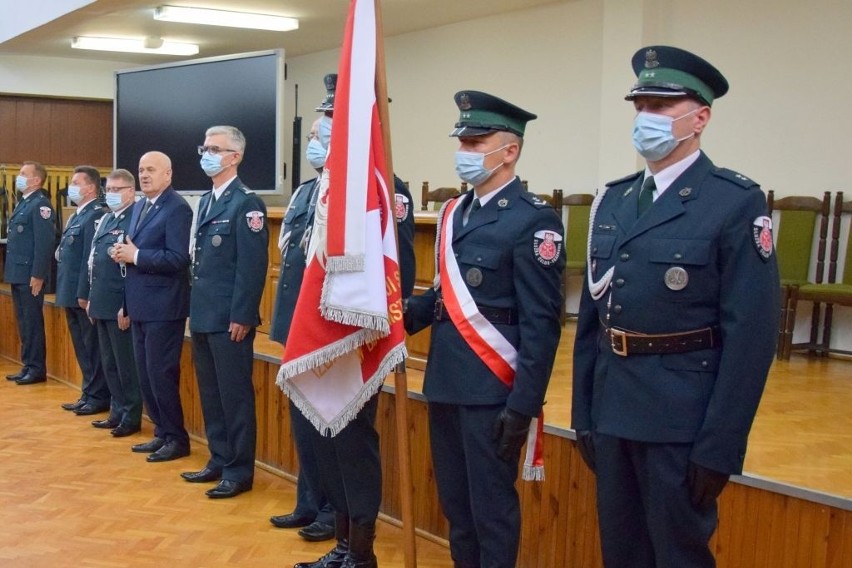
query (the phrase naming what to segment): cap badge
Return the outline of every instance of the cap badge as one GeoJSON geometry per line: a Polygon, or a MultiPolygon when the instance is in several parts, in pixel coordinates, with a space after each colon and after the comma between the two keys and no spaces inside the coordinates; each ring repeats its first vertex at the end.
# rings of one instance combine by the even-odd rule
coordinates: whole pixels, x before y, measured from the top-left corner
{"type": "Polygon", "coordinates": [[[468,94],[464,93],[460,95],[459,102],[459,106],[458,104],[460,110],[468,110],[472,108],[468,94]]]}
{"type": "Polygon", "coordinates": [[[661,65],[657,59],[657,52],[652,49],[647,49],[645,56],[645,67],[649,69],[655,68],[661,65]]]}

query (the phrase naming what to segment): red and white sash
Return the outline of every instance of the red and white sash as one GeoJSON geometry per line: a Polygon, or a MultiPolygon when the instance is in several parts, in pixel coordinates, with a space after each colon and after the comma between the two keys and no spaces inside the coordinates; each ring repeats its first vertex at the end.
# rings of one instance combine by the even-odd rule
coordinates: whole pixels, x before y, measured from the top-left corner
{"type": "MultiPolygon", "coordinates": [[[[511,388],[515,379],[518,355],[516,348],[481,314],[461,274],[452,245],[454,217],[461,214],[460,199],[454,199],[447,202],[439,215],[439,237],[436,248],[437,266],[436,288],[441,287],[444,305],[451,320],[468,345],[501,382],[511,388]]],[[[531,421],[524,464],[523,480],[544,480],[542,443],[543,413],[531,421]]]]}

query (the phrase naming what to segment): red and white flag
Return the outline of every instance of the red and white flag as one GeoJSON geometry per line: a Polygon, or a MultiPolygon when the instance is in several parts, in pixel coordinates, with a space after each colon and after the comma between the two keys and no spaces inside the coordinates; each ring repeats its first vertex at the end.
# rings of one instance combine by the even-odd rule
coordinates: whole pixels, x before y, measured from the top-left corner
{"type": "Polygon", "coordinates": [[[382,386],[384,379],[406,356],[402,318],[402,304],[394,223],[388,189],[381,127],[376,102],[376,14],[373,0],[351,0],[338,72],[333,125],[329,153],[321,179],[305,274],[276,383],[321,433],[333,436],[343,429],[382,386]]]}

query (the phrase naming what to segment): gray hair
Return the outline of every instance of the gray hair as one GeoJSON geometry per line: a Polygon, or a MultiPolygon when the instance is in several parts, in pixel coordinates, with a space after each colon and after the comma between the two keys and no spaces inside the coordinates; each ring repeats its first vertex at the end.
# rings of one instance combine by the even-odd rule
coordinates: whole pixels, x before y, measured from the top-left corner
{"type": "Polygon", "coordinates": [[[226,135],[239,153],[243,155],[246,144],[246,140],[244,135],[240,130],[235,127],[226,125],[219,125],[208,128],[204,136],[209,136],[221,134],[226,135]]]}

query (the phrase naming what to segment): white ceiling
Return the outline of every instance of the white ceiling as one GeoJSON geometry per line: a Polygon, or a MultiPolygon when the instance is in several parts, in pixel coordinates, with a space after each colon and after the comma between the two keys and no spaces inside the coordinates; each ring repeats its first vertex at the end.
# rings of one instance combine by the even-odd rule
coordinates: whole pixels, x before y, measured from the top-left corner
{"type": "MultiPolygon", "coordinates": [[[[340,45],[349,4],[348,0],[164,0],[160,1],[136,0],[97,0],[29,30],[26,25],[5,35],[10,38],[0,44],[0,55],[7,54],[116,61],[146,64],[174,61],[184,58],[171,56],[101,52],[72,49],[70,45],[73,37],[82,35],[116,37],[160,37],[167,40],[190,42],[200,44],[200,53],[196,57],[207,57],[279,48],[284,48],[289,57],[335,48],[340,45]],[[249,11],[295,17],[300,20],[300,29],[289,32],[272,32],[155,21],[153,17],[154,8],[163,4],[249,11]]],[[[386,37],[565,0],[382,0],[381,4],[386,37]]],[[[38,9],[39,0],[0,0],[0,4],[19,2],[30,9],[38,9]]],[[[472,38],[459,37],[460,50],[472,38]]],[[[6,20],[5,28],[16,25],[6,20]]]]}

